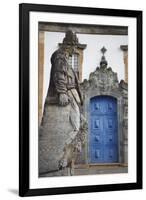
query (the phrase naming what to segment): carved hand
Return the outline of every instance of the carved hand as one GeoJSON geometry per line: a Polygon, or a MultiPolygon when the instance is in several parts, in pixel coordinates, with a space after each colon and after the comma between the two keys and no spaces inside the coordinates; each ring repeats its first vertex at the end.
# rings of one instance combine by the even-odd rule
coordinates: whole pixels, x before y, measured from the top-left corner
{"type": "Polygon", "coordinates": [[[61,106],[65,106],[69,104],[69,97],[65,94],[59,94],[59,105],[61,106]]]}

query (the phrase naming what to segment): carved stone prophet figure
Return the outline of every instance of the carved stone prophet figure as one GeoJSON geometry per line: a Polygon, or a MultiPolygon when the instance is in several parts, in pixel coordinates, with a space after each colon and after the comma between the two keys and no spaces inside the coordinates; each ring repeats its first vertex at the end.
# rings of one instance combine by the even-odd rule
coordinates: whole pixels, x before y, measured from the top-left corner
{"type": "MultiPolygon", "coordinates": [[[[63,45],[52,54],[51,61],[52,66],[51,68],[49,88],[47,94],[45,102],[43,115],[41,124],[39,130],[39,174],[52,172],[59,170],[68,166],[72,158],[72,154],[68,155],[69,151],[69,147],[75,140],[79,132],[80,126],[80,112],[79,107],[82,103],[80,90],[79,87],[78,79],[74,71],[70,65],[69,66],[68,60],[69,56],[71,56],[74,51],[74,45],[63,45]]],[[[71,31],[69,31],[65,34],[70,36],[73,39],[74,35],[71,31]]]]}

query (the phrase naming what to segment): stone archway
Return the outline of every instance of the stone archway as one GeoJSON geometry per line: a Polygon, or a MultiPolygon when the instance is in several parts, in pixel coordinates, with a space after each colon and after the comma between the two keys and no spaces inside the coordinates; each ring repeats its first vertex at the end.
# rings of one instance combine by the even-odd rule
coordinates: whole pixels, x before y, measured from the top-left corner
{"type": "MultiPolygon", "coordinates": [[[[128,159],[128,151],[127,153],[128,145],[128,126],[127,128],[128,120],[128,85],[123,80],[119,82],[117,77],[117,73],[113,72],[112,68],[108,68],[105,64],[103,68],[103,66],[97,67],[95,71],[90,74],[89,79],[90,80],[84,80],[82,84],[81,83],[81,88],[83,95],[83,99],[84,103],[83,105],[82,112],[86,119],[88,123],[88,128],[90,128],[89,122],[90,118],[90,99],[96,96],[106,95],[107,96],[111,96],[117,99],[117,108],[118,130],[118,150],[119,154],[118,161],[121,165],[126,165],[127,167],[128,159]]],[[[84,150],[84,163],[89,164],[90,164],[89,151],[89,145],[88,135],[87,138],[86,144],[84,150]]],[[[105,59],[104,57],[101,63],[103,64],[105,59]]],[[[89,135],[89,131],[88,129],[88,133],[89,135]]]]}

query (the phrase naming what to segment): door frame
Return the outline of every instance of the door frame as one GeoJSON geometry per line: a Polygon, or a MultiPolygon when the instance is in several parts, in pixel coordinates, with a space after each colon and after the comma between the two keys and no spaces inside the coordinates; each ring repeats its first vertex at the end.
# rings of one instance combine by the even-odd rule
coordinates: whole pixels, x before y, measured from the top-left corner
{"type": "Polygon", "coordinates": [[[91,135],[91,115],[89,111],[88,126],[88,131],[89,129],[88,134],[88,160],[91,165],[97,165],[95,164],[99,165],[100,163],[100,165],[104,164],[102,165],[108,164],[108,165],[116,163],[116,164],[119,163],[119,150],[120,152],[119,143],[120,145],[119,140],[119,136],[118,131],[119,133],[118,127],[119,129],[118,124],[118,103],[117,98],[113,97],[114,96],[104,95],[97,95],[99,96],[95,96],[91,98],[90,99],[89,106],[91,109],[91,101],[93,98],[97,98],[98,100],[98,97],[110,97],[111,99],[115,99],[116,101],[117,111],[116,115],[117,113],[117,141],[118,149],[117,147],[118,153],[118,161],[116,162],[110,162],[112,163],[108,162],[107,163],[105,162],[94,163],[90,160],[92,160],[91,157],[90,147],[91,148],[90,144],[91,146],[90,142],[92,141],[90,141],[91,137],[90,139],[91,135]]]}
{"type": "MultiPolygon", "coordinates": [[[[121,152],[122,152],[121,148],[123,148],[122,145],[123,138],[122,135],[123,131],[122,127],[123,121],[123,101],[124,101],[122,96],[120,92],[109,91],[107,92],[101,91],[103,92],[96,90],[92,90],[87,93],[85,97],[86,100],[84,106],[85,113],[84,113],[86,118],[88,122],[89,123],[90,122],[90,99],[97,96],[109,96],[113,97],[117,99],[117,110],[118,128],[118,164],[122,163],[122,156],[121,152]]],[[[89,130],[90,124],[89,124],[88,123],[88,132],[87,139],[85,146],[86,146],[85,149],[85,163],[87,164],[91,164],[92,166],[92,163],[90,163],[90,158],[89,139],[90,134],[89,130]]],[[[100,165],[102,164],[100,163],[99,163],[100,165]]],[[[98,166],[98,163],[97,164],[98,166]]]]}

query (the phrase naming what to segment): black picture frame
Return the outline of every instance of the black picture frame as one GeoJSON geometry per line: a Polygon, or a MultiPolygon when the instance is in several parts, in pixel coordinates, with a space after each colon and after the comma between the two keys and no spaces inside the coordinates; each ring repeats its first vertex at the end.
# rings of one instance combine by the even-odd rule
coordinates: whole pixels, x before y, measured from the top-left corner
{"type": "Polygon", "coordinates": [[[25,196],[50,195],[76,193],[100,192],[105,191],[130,190],[137,189],[142,189],[142,11],[131,10],[109,9],[98,8],[76,7],[64,6],[52,5],[30,4],[20,4],[19,7],[19,78],[19,133],[20,131],[19,140],[19,195],[23,197],[25,196]],[[39,188],[30,189],[29,180],[30,171],[29,170],[29,153],[30,149],[29,144],[29,129],[30,125],[29,118],[30,120],[29,111],[30,107],[29,98],[29,82],[30,84],[29,75],[29,61],[30,57],[29,52],[29,14],[31,11],[61,13],[79,14],[96,15],[127,17],[134,18],[136,19],[137,41],[137,93],[136,97],[137,103],[137,163],[137,168],[136,175],[137,179],[135,183],[131,183],[100,185],[81,186],[49,188],[37,189],[39,188]]]}

